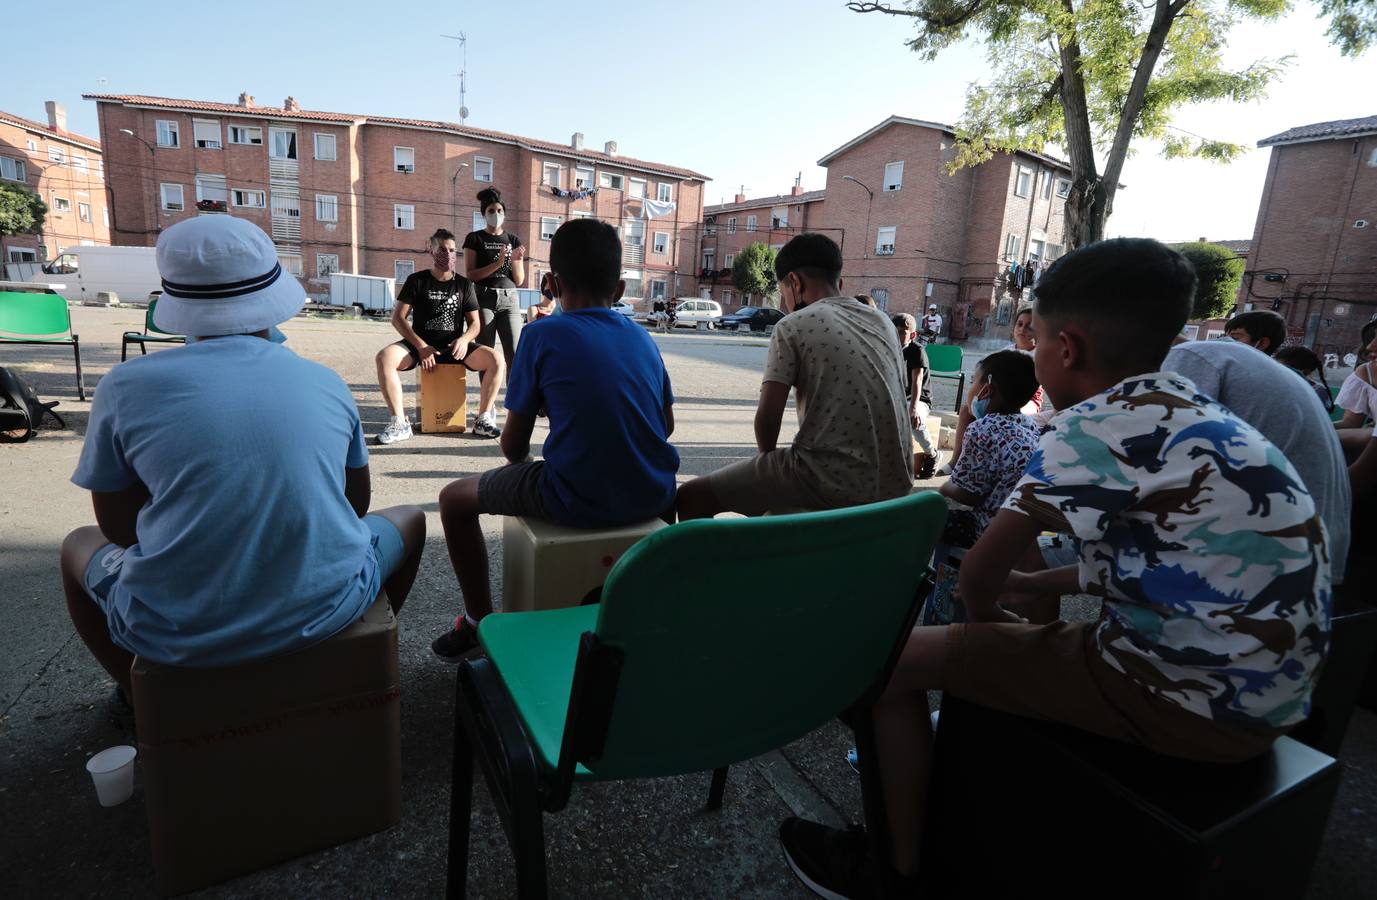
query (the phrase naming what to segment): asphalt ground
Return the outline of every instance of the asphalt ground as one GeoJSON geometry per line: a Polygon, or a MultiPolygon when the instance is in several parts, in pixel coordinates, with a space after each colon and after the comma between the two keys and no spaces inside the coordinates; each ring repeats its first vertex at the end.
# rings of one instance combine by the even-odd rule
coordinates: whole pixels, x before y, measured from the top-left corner
{"type": "MultiPolygon", "coordinates": [[[[7,619],[0,636],[0,847],[9,896],[151,896],[153,877],[142,788],[124,806],[100,808],[83,764],[95,751],[131,738],[109,719],[110,681],[78,641],[66,614],[57,567],[57,550],[65,533],[92,520],[88,495],[68,481],[80,451],[92,389],[119,358],[119,334],[142,328],[143,310],[73,307],[74,328],[81,336],[89,402],[77,402],[70,348],[0,347],[0,364],[15,368],[67,417],[68,429],[44,432],[25,445],[0,445],[0,569],[7,619]]],[[[763,758],[733,768],[723,809],[706,813],[707,776],[578,787],[567,810],[546,820],[551,894],[572,897],[805,897],[779,853],[776,832],[780,819],[795,813],[837,824],[861,819],[858,781],[842,758],[852,741],[835,723],[763,758]]],[[[429,655],[428,642],[448,627],[461,603],[436,512],[438,491],[452,478],[477,473],[502,462],[495,442],[468,435],[418,435],[407,443],[371,449],[373,508],[412,503],[427,511],[429,539],[414,591],[401,615],[403,816],[396,828],[230,881],[202,893],[208,897],[438,896],[443,890],[454,670],[429,655]]],[[[684,332],[656,337],[674,382],[681,481],[753,454],[752,419],[767,342],[762,337],[684,332]]],[[[1346,771],[1310,890],[1311,898],[1376,897],[1371,878],[1377,870],[1377,715],[1358,711],[1341,757],[1346,771]]],[[[335,368],[351,387],[370,435],[385,425],[386,415],[374,379],[372,353],[395,336],[384,322],[299,318],[283,326],[295,351],[335,368]]],[[[469,884],[472,896],[509,897],[515,890],[511,858],[480,777],[469,884]]],[[[500,522],[486,522],[496,597],[501,597],[500,522]]],[[[950,410],[955,398],[955,381],[934,381],[935,407],[950,410]]],[[[1063,612],[1069,619],[1094,616],[1093,603],[1070,600],[1063,612]]],[[[1064,862],[1074,866],[1078,848],[1067,840],[1064,862]]],[[[414,379],[407,378],[408,401],[414,411],[414,379]]],[[[793,436],[791,413],[781,440],[793,436]]]]}

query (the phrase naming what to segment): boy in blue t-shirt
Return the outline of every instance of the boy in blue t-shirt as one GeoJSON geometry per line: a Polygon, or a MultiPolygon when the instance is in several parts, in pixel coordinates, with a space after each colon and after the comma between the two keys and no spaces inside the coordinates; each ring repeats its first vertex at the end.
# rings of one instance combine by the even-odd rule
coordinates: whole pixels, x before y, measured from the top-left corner
{"type": "Polygon", "coordinates": [[[510,372],[506,403],[508,415],[499,444],[510,465],[449,483],[440,494],[440,510],[450,556],[464,597],[465,613],[431,647],[443,661],[456,662],[477,644],[476,622],[491,611],[487,550],[477,517],[481,514],[536,517],[572,527],[595,528],[629,524],[668,514],[674,503],[679,456],[668,440],[674,429],[671,383],[656,345],[643,328],[609,308],[621,295],[621,243],[614,228],[597,220],[581,219],[565,223],[552,238],[547,284],[563,313],[527,326],[510,372]],[[530,459],[530,439],[539,410],[547,410],[551,430],[543,446],[544,460],[530,459]]]}

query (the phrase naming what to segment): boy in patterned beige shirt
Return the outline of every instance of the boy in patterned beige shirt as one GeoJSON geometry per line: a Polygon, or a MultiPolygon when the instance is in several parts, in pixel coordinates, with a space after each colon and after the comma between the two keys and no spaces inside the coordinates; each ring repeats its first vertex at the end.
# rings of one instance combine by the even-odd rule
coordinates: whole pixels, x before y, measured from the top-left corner
{"type": "Polygon", "coordinates": [[[823,509],[871,503],[908,494],[913,474],[904,380],[905,369],[889,318],[878,310],[841,293],[841,249],[827,236],[810,232],[793,238],[778,254],[775,265],[785,317],[774,327],[755,422],[758,455],[682,485],[677,504],[679,519],[710,517],[726,510],[752,516],[786,508],[823,509]],[[790,387],[796,390],[799,430],[791,446],[776,447],[790,387]]]}
{"type": "Polygon", "coordinates": [[[877,760],[892,839],[890,861],[866,858],[865,839],[794,818],[783,823],[780,836],[790,864],[808,886],[827,896],[870,897],[875,876],[913,888],[932,739],[926,694],[931,688],[1012,714],[1060,722],[1172,756],[1227,763],[1256,756],[1309,715],[1310,695],[1328,649],[1331,563],[1323,521],[1295,468],[1267,438],[1177,373],[1158,371],[1191,310],[1197,279],[1187,260],[1163,245],[1146,239],[1115,239],[1090,245],[1061,258],[1040,278],[1033,315],[1036,375],[1059,410],[1008,500],[964,559],[958,585],[970,624],[915,628],[875,712],[877,760]],[[1067,594],[1083,592],[1104,598],[1099,622],[1027,624],[1000,604],[1010,594],[1067,594]],[[1030,574],[1012,571],[1043,529],[1075,536],[1079,564],[1030,574]]]}

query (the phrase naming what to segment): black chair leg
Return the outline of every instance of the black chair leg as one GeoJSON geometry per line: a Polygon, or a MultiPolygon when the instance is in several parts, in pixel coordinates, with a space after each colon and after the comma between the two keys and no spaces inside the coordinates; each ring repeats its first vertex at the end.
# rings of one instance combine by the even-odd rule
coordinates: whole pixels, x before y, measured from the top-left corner
{"type": "Polygon", "coordinates": [[[79,340],[77,336],[73,334],[73,345],[79,396],[80,401],[85,401],[84,381],[81,364],[79,346],[79,340]]]}
{"type": "MultiPolygon", "coordinates": [[[[456,715],[454,722],[454,746],[452,760],[452,776],[446,897],[451,899],[463,897],[466,892],[466,880],[471,821],[474,754],[462,720],[456,715]]],[[[455,702],[462,702],[462,698],[457,696],[455,702]]]]}
{"type": "Polygon", "coordinates": [[[147,341],[140,341],[139,344],[141,351],[141,355],[147,355],[147,341]]]}
{"type": "Polygon", "coordinates": [[[723,766],[713,772],[707,804],[707,809],[716,810],[721,808],[729,767],[723,766]]]}
{"type": "Polygon", "coordinates": [[[122,341],[121,354],[121,362],[127,361],[127,348],[129,343],[127,339],[122,341]]]}
{"type": "Polygon", "coordinates": [[[548,895],[546,864],[543,830],[543,814],[539,806],[534,803],[514,804],[512,810],[511,837],[516,866],[518,900],[545,900],[548,895]]]}
{"type": "Polygon", "coordinates": [[[963,371],[958,380],[958,391],[954,411],[959,413],[964,397],[964,389],[965,375],[963,371]]]}

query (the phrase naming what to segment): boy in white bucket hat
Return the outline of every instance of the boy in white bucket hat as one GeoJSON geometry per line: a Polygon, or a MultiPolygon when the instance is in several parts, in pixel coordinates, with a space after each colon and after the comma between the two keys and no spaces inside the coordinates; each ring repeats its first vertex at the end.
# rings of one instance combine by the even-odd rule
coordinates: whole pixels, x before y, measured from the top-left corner
{"type": "Polygon", "coordinates": [[[119,363],[99,382],[74,483],[91,491],[97,525],[78,528],[63,542],[61,566],[68,608],[78,633],[101,665],[126,690],[134,654],[172,666],[226,666],[295,650],[323,641],[356,621],[384,586],[394,608],[400,608],[414,580],[424,541],[424,515],[416,507],[395,507],[366,515],[370,498],[367,450],[355,401],[339,375],[273,341],[275,326],[297,314],[305,300],[301,285],[279,266],[274,245],[259,226],[228,216],[203,216],[175,224],[159,237],[156,254],[164,289],[154,314],[159,329],[188,335],[188,345],[119,363]]]}

